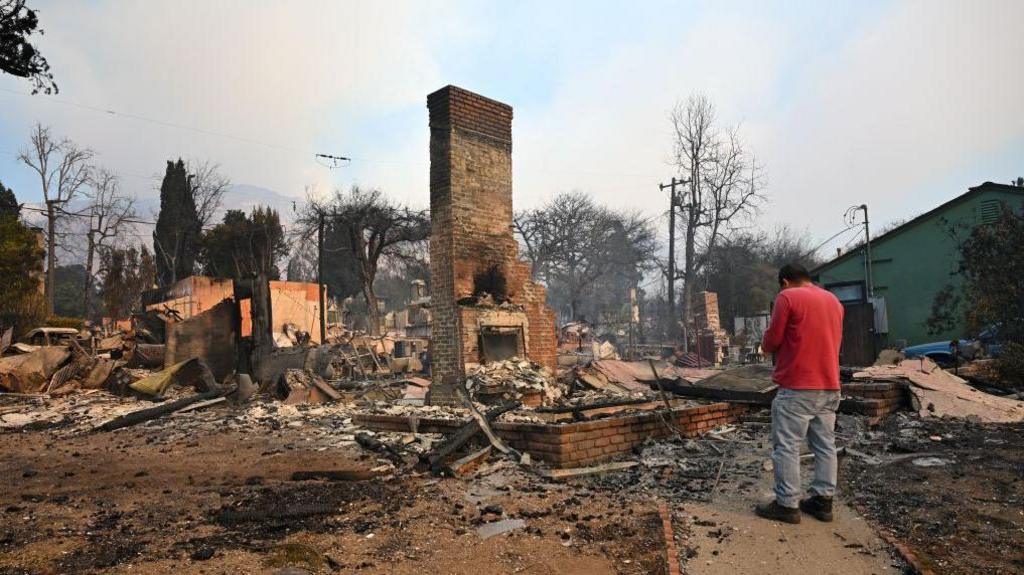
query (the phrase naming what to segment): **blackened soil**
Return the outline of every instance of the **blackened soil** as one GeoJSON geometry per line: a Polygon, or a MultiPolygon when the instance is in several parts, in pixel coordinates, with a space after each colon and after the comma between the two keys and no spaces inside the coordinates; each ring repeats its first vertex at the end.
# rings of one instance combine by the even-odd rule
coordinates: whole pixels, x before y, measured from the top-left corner
{"type": "Polygon", "coordinates": [[[875,454],[918,454],[922,457],[935,457],[948,463],[931,467],[915,465],[913,457],[882,465],[870,465],[854,457],[845,457],[840,475],[843,492],[871,519],[888,529],[911,547],[924,563],[938,573],[959,574],[1001,574],[1024,573],[1024,424],[976,424],[960,421],[920,420],[921,427],[908,427],[905,419],[893,418],[886,422],[883,437],[871,451],[875,454]]]}

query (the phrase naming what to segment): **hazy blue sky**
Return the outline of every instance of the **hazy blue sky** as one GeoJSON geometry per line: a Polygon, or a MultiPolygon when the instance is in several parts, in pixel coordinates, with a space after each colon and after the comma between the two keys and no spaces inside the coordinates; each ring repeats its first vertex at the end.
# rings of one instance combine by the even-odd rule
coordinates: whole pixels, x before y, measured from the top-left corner
{"type": "MultiPolygon", "coordinates": [[[[37,45],[50,62],[61,89],[59,96],[26,96],[28,83],[0,75],[0,177],[24,201],[39,201],[38,184],[12,154],[24,147],[31,124],[37,120],[97,152],[97,161],[122,174],[124,188],[142,197],[153,197],[166,160],[179,157],[217,160],[233,182],[301,198],[307,185],[323,193],[356,182],[424,206],[428,203],[427,93],[453,83],[514,106],[514,186],[516,207],[531,207],[562,191],[580,189],[615,207],[633,207],[657,217],[667,201],[656,185],[674,175],[667,161],[671,147],[667,114],[675,102],[699,91],[715,101],[722,124],[736,124],[766,169],[770,199],[760,225],[786,222],[821,239],[842,228],[842,213],[848,205],[868,202],[879,223],[915,215],[985,180],[1006,182],[1024,171],[1024,2],[430,2],[69,2],[34,1],[46,32],[37,45]],[[313,152],[352,156],[350,167],[330,171],[314,162],[313,152]],[[104,109],[198,129],[194,131],[103,113],[104,109]]],[[[274,195],[244,187],[231,198],[237,206],[274,195]]]]}

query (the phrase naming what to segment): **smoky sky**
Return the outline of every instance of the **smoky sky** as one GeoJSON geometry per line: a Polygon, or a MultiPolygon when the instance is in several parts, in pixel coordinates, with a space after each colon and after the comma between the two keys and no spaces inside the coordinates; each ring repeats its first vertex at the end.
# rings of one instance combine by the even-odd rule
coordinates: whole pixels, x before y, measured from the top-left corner
{"type": "Polygon", "coordinates": [[[265,200],[285,210],[292,199],[356,184],[377,187],[404,201],[423,206],[428,203],[427,93],[447,84],[457,84],[514,106],[514,202],[519,208],[536,206],[561,191],[581,190],[614,207],[638,209],[658,219],[668,201],[656,185],[673,177],[668,110],[691,94],[703,93],[716,103],[721,124],[736,126],[765,169],[769,202],[755,225],[768,228],[783,222],[820,239],[843,227],[842,214],[848,205],[868,203],[879,223],[915,216],[985,180],[1006,182],[1024,172],[1023,2],[705,3],[548,2],[99,2],[34,2],[46,32],[37,45],[50,62],[62,92],[56,96],[25,96],[31,86],[15,77],[0,76],[0,178],[26,201],[39,201],[38,184],[11,154],[24,147],[31,124],[37,120],[97,152],[97,161],[122,175],[122,188],[151,202],[166,161],[178,157],[216,161],[239,187],[231,200],[241,206],[265,200]],[[348,156],[350,164],[333,167],[313,157],[316,152],[348,156]]]}

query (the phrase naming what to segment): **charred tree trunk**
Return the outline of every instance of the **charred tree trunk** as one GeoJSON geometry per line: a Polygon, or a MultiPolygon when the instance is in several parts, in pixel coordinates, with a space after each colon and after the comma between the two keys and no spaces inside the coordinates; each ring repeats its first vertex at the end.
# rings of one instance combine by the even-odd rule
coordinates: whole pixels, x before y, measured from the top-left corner
{"type": "Polygon", "coordinates": [[[261,366],[263,356],[270,353],[273,347],[271,298],[267,276],[262,273],[253,277],[252,282],[251,310],[253,349],[250,364],[253,375],[262,382],[262,375],[261,366]]]}
{"type": "Polygon", "coordinates": [[[91,229],[87,235],[87,244],[86,265],[84,282],[83,305],[83,313],[87,319],[90,317],[91,294],[93,287],[93,270],[95,250],[95,244],[94,233],[91,229]]]}
{"type": "Polygon", "coordinates": [[[689,327],[691,322],[693,286],[697,276],[696,263],[695,233],[696,225],[689,225],[685,236],[684,257],[685,257],[682,295],[680,303],[680,316],[675,320],[681,322],[681,340],[684,351],[689,351],[689,327]]]}
{"type": "Polygon", "coordinates": [[[53,202],[47,200],[47,226],[48,230],[47,245],[47,266],[45,290],[46,306],[47,317],[54,315],[55,288],[55,231],[56,215],[54,209],[53,202]]]}
{"type": "Polygon", "coordinates": [[[363,289],[363,293],[367,306],[367,320],[368,324],[367,328],[369,334],[375,336],[380,335],[380,315],[378,307],[378,300],[373,285],[373,280],[364,282],[363,289]]]}

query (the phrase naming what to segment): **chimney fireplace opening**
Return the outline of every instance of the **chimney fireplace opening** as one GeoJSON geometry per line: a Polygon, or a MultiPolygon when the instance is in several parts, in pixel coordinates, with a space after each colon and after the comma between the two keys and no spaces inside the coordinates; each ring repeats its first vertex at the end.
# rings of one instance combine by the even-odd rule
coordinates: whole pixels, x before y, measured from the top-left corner
{"type": "Polygon", "coordinates": [[[488,268],[474,275],[474,283],[473,294],[474,298],[481,298],[485,294],[489,294],[495,303],[500,304],[509,301],[506,277],[498,265],[493,265],[488,268]]]}
{"type": "Polygon", "coordinates": [[[481,362],[486,363],[504,360],[523,356],[523,331],[521,326],[512,327],[482,326],[479,332],[481,362]]]}

